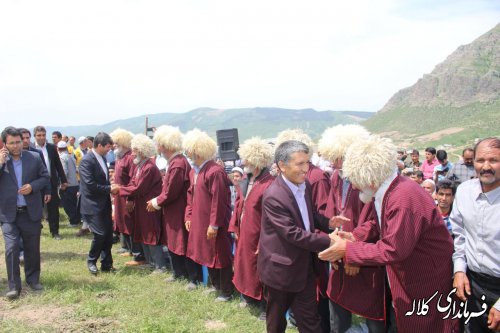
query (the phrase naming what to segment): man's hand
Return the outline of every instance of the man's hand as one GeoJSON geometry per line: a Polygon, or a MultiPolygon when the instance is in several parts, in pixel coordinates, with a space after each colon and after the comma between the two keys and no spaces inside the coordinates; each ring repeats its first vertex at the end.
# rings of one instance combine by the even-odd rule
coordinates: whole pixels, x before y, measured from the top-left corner
{"type": "Polygon", "coordinates": [[[60,185],[60,189],[64,191],[65,190],[67,189],[68,185],[68,183],[63,183],[60,185]]]}
{"type": "Polygon", "coordinates": [[[340,227],[345,223],[350,221],[350,219],[345,217],[341,215],[339,215],[331,218],[329,222],[329,226],[332,230],[333,229],[340,227]]]}
{"type": "Polygon", "coordinates": [[[351,232],[339,231],[338,235],[343,239],[353,242],[357,241],[351,232]]]}
{"type": "Polygon", "coordinates": [[[30,184],[26,184],[22,186],[18,191],[19,194],[26,195],[30,194],[32,192],[32,188],[30,184]]]}
{"type": "Polygon", "coordinates": [[[191,220],[190,222],[189,220],[185,222],[185,227],[188,232],[190,232],[191,220]]]}
{"type": "Polygon", "coordinates": [[[211,226],[209,226],[207,230],[207,238],[208,240],[215,239],[217,235],[218,231],[218,229],[215,229],[211,226]]]}
{"type": "Polygon", "coordinates": [[[130,213],[134,210],[135,206],[134,202],[132,201],[126,201],[126,208],[129,213],[130,213]]]}
{"type": "Polygon", "coordinates": [[[146,208],[148,212],[155,212],[156,210],[152,203],[152,200],[148,200],[150,201],[147,201],[147,206],[146,208]]]}
{"type": "Polygon", "coordinates": [[[488,322],[488,328],[491,330],[496,331],[500,331],[500,311],[493,307],[490,310],[488,317],[487,324],[488,322]]]}
{"type": "Polygon", "coordinates": [[[360,270],[360,267],[358,266],[353,266],[346,264],[344,267],[345,271],[348,276],[354,276],[358,274],[360,270]]]}
{"type": "Polygon", "coordinates": [[[332,242],[330,247],[323,251],[319,253],[319,259],[326,261],[330,261],[333,262],[338,260],[344,257],[346,249],[346,245],[347,241],[343,239],[338,236],[338,230],[329,234],[330,238],[332,242]]]}
{"type": "Polygon", "coordinates": [[[2,165],[6,163],[7,159],[8,155],[9,157],[9,152],[7,148],[6,147],[2,147],[4,148],[0,149],[0,165],[2,165]]]}
{"type": "Polygon", "coordinates": [[[49,194],[45,194],[44,197],[44,203],[46,204],[51,201],[51,195],[49,194]]]}
{"type": "Polygon", "coordinates": [[[111,186],[110,193],[114,195],[118,194],[119,191],[121,186],[118,184],[112,184],[111,186]]]}
{"type": "Polygon", "coordinates": [[[463,301],[466,301],[467,297],[471,295],[470,283],[465,273],[463,272],[457,272],[454,274],[453,283],[453,287],[457,289],[456,294],[459,299],[463,301]]]}

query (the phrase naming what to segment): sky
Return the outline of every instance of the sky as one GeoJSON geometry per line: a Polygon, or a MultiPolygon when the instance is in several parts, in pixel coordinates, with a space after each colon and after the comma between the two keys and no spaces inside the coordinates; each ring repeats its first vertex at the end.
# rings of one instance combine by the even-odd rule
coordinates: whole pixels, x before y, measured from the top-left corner
{"type": "Polygon", "coordinates": [[[185,112],[200,107],[229,108],[260,107],[277,107],[297,109],[379,111],[394,93],[416,82],[461,45],[468,44],[500,22],[500,0],[349,0],[306,1],[284,0],[261,1],[217,0],[206,1],[196,0],[171,1],[167,0],[89,0],[85,1],[63,0],[8,0],[0,2],[0,127],[11,125],[31,128],[36,125],[56,126],[102,124],[119,119],[164,112],[185,112]]]}

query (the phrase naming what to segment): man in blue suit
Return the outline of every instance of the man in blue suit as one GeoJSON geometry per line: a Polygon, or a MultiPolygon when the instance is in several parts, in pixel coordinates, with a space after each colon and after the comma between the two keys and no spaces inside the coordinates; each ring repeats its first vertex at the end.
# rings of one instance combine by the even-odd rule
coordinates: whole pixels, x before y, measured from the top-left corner
{"type": "Polygon", "coordinates": [[[108,272],[113,270],[113,261],[111,252],[111,248],[113,243],[113,227],[110,194],[116,194],[119,188],[117,185],[110,185],[107,163],[105,157],[114,143],[108,133],[100,132],[95,137],[92,150],[84,156],[79,166],[80,182],[80,211],[83,217],[88,223],[94,235],[87,260],[87,265],[90,273],[97,274],[98,270],[96,264],[100,255],[101,259],[101,271],[108,272]]]}
{"type": "Polygon", "coordinates": [[[1,135],[5,146],[0,151],[0,223],[5,241],[6,261],[9,289],[6,295],[7,299],[15,299],[20,295],[21,285],[19,261],[19,246],[20,238],[24,239],[25,257],[25,275],[27,284],[34,290],[43,290],[39,280],[40,276],[40,243],[42,208],[42,197],[41,192],[51,179],[41,159],[39,154],[22,150],[21,133],[15,127],[6,127],[1,135]]]}

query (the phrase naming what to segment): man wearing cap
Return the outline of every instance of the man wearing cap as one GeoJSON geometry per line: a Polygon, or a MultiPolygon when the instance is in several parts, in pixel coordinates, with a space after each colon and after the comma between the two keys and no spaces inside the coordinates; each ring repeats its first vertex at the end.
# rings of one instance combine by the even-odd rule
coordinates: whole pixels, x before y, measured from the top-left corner
{"type": "Polygon", "coordinates": [[[212,285],[220,294],[216,301],[221,302],[228,301],[233,293],[232,276],[232,243],[231,236],[228,230],[231,214],[229,180],[223,167],[218,164],[213,160],[215,156],[217,148],[215,141],[204,132],[194,129],[185,134],[183,141],[183,147],[187,155],[193,162],[193,168],[190,173],[190,181],[191,185],[189,189],[185,217],[185,225],[189,233],[186,255],[194,261],[207,267],[212,285]]]}
{"type": "Polygon", "coordinates": [[[186,157],[181,153],[182,147],[182,134],[177,127],[167,126],[161,126],[155,131],[153,139],[155,141],[157,150],[168,162],[163,180],[162,190],[160,194],[154,198],[147,202],[147,208],[149,212],[162,210],[162,230],[161,243],[168,247],[169,252],[174,273],[173,277],[167,278],[166,282],[170,282],[184,278],[190,281],[185,290],[194,290],[202,280],[202,267],[186,256],[188,240],[188,232],[184,226],[184,214],[187,203],[187,192],[190,186],[189,174],[192,169],[186,157]]]}
{"type": "MultiPolygon", "coordinates": [[[[78,141],[79,147],[74,150],[74,155],[76,160],[77,172],[81,161],[83,157],[87,154],[88,150],[88,146],[87,139],[85,136],[79,136],[78,141]]],[[[77,175],[78,177],[79,179],[79,175],[77,175]]]]}
{"type": "Polygon", "coordinates": [[[273,149],[267,142],[257,137],[245,141],[240,147],[238,153],[244,162],[244,170],[247,175],[246,179],[240,180],[239,188],[234,211],[231,219],[230,230],[236,234],[238,240],[234,262],[234,273],[233,282],[236,288],[242,295],[244,300],[242,307],[248,304],[259,305],[261,312],[259,319],[265,320],[265,302],[263,298],[263,289],[257,271],[257,258],[261,226],[262,208],[262,198],[266,189],[273,183],[274,177],[270,175],[268,168],[272,161],[273,149]]]}
{"type": "Polygon", "coordinates": [[[77,179],[76,166],[76,162],[74,156],[69,154],[66,143],[62,140],[58,142],[57,146],[62,165],[68,182],[68,185],[66,189],[60,191],[61,197],[61,203],[69,219],[70,227],[77,227],[81,220],[81,215],[77,208],[77,195],[79,188],[79,183],[77,179]]]}

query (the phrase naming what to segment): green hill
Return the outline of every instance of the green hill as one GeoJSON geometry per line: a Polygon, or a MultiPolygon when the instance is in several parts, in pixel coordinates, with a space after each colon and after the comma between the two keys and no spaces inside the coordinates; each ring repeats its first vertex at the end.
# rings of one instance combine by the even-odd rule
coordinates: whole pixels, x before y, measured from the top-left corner
{"type": "Polygon", "coordinates": [[[376,115],[363,123],[371,131],[392,137],[396,141],[411,146],[417,146],[425,144],[451,144],[455,146],[462,146],[471,143],[475,138],[496,135],[500,133],[500,23],[497,26],[468,45],[461,46],[429,74],[425,75],[412,86],[398,91],[376,115]]]}
{"type": "MultiPolygon", "coordinates": [[[[282,130],[289,128],[300,128],[307,132],[313,139],[318,139],[324,130],[328,127],[338,124],[356,123],[374,114],[369,112],[343,111],[318,111],[311,109],[304,109],[298,110],[275,108],[216,109],[210,108],[200,108],[184,113],[165,113],[148,115],[110,122],[102,125],[64,127],[56,129],[66,134],[77,137],[81,135],[93,135],[99,131],[109,132],[120,127],[136,133],[145,133],[145,118],[148,117],[149,126],[158,126],[166,124],[179,127],[184,132],[196,127],[207,132],[214,137],[217,130],[221,129],[238,128],[240,142],[253,136],[260,136],[264,138],[273,138],[282,130]]],[[[50,132],[56,128],[49,127],[48,131],[50,132]]]]}

